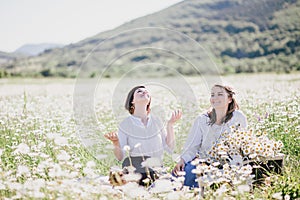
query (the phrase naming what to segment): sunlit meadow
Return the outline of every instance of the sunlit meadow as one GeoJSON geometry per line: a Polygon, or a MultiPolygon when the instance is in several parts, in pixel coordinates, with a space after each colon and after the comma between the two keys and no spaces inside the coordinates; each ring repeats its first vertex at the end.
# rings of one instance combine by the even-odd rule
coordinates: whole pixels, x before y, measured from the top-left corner
{"type": "MultiPolygon", "coordinates": [[[[240,109],[246,114],[250,128],[254,131],[261,132],[273,141],[281,141],[283,146],[281,152],[285,154],[283,171],[282,175],[270,174],[261,185],[248,186],[241,182],[233,186],[223,185],[215,190],[206,186],[204,191],[192,190],[181,186],[182,182],[181,178],[170,181],[170,172],[176,163],[175,159],[181,151],[188,132],[193,122],[189,117],[191,111],[184,112],[189,105],[182,105],[178,103],[179,97],[158,86],[151,87],[153,112],[161,113],[164,119],[168,117],[173,109],[183,109],[183,118],[175,124],[176,148],[173,155],[166,154],[164,158],[164,175],[150,187],[137,187],[136,182],[130,182],[122,186],[113,186],[109,184],[108,177],[111,167],[120,167],[121,163],[117,162],[113,154],[112,145],[103,137],[104,133],[117,130],[120,118],[124,117],[128,114],[122,106],[129,88],[120,91],[119,95],[115,93],[118,83],[118,79],[108,79],[101,81],[95,96],[95,115],[98,121],[98,129],[91,136],[91,141],[97,140],[97,146],[82,144],[76,130],[76,126],[73,111],[73,93],[76,80],[58,79],[15,79],[9,80],[0,78],[0,102],[1,106],[0,115],[0,199],[138,199],[187,199],[202,198],[209,199],[213,198],[224,199],[300,199],[300,163],[299,159],[300,117],[300,74],[281,75],[271,74],[261,75],[241,75],[221,77],[225,81],[236,89],[240,109]],[[119,98],[117,103],[111,98],[119,98]],[[112,104],[121,106],[113,108],[112,104]]],[[[186,78],[197,99],[197,106],[193,108],[192,116],[204,112],[209,106],[209,92],[203,83],[203,78],[186,78]]],[[[144,79],[133,80],[137,83],[144,83],[144,79]]],[[[170,83],[176,84],[176,79],[169,78],[170,83]]],[[[244,171],[250,171],[245,166],[244,171]]]]}

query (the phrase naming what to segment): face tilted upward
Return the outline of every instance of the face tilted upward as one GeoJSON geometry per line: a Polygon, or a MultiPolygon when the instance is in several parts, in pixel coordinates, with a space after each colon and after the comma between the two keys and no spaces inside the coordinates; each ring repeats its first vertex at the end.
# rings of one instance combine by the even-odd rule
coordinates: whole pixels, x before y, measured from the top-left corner
{"type": "Polygon", "coordinates": [[[150,96],[148,90],[144,88],[137,88],[139,89],[135,90],[132,103],[134,104],[138,103],[142,103],[147,104],[150,102],[150,96]]]}

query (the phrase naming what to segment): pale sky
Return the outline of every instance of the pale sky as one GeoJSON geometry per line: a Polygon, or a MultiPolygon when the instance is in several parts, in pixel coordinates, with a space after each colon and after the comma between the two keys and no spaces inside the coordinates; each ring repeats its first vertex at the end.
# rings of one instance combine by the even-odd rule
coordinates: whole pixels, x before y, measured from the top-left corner
{"type": "Polygon", "coordinates": [[[24,44],[51,43],[67,44],[77,42],[106,30],[112,29],[122,24],[131,20],[164,9],[183,0],[0,0],[0,51],[8,52],[12,52],[24,44]]]}

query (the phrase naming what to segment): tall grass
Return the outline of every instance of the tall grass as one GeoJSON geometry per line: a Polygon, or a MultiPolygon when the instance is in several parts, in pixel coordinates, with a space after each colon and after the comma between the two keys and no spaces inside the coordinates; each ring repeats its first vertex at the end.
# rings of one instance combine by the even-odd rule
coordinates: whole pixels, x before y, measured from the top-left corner
{"type": "MultiPolygon", "coordinates": [[[[81,143],[77,134],[72,105],[73,85],[72,81],[59,84],[50,81],[39,86],[39,80],[31,80],[26,82],[25,86],[21,84],[6,82],[1,81],[0,94],[0,194],[1,198],[21,199],[92,199],[139,198],[184,199],[195,198],[193,191],[173,191],[158,193],[152,193],[142,188],[135,188],[129,184],[124,188],[114,188],[107,184],[107,180],[100,178],[108,175],[110,167],[115,165],[120,166],[114,157],[110,143],[104,139],[103,134],[113,130],[117,130],[118,122],[111,107],[110,102],[112,97],[110,92],[102,92],[97,98],[95,112],[99,121],[99,129],[93,135],[98,141],[97,146],[86,146],[81,143]],[[134,195],[129,191],[135,191],[134,195]]],[[[272,138],[282,141],[284,145],[283,152],[286,156],[282,175],[272,175],[266,179],[265,185],[257,186],[251,193],[239,194],[236,198],[264,199],[277,198],[289,198],[293,199],[300,198],[300,177],[299,173],[300,169],[299,143],[300,133],[300,105],[300,80],[297,75],[261,75],[259,76],[237,76],[223,77],[226,81],[231,83],[239,92],[238,99],[242,110],[247,116],[250,127],[265,132],[272,138]]],[[[207,92],[200,89],[201,80],[194,78],[187,79],[194,90],[200,106],[193,111],[199,114],[207,109],[209,105],[207,92]]],[[[192,122],[183,116],[182,120],[175,126],[177,145],[174,153],[179,155],[192,122]]],[[[178,107],[178,102],[166,98],[167,93],[163,91],[155,93],[155,103],[166,109],[165,113],[166,117],[172,109],[178,107]]],[[[164,163],[169,173],[175,163],[174,156],[165,154],[164,163]]],[[[105,90],[110,91],[119,80],[108,80],[101,85],[105,90]]],[[[212,198],[208,194],[207,199],[212,198]]]]}

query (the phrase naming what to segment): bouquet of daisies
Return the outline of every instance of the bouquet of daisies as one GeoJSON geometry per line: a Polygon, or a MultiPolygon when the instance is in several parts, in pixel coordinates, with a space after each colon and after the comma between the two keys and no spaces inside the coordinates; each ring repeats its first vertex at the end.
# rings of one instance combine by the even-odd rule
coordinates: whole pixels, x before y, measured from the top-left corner
{"type": "Polygon", "coordinates": [[[196,174],[198,183],[201,189],[208,187],[209,188],[217,186],[217,190],[214,190],[215,193],[222,189],[227,192],[233,192],[239,188],[244,188],[249,192],[254,179],[254,180],[259,182],[268,172],[273,171],[277,173],[281,172],[283,158],[283,154],[279,154],[284,144],[280,141],[276,141],[268,138],[266,133],[250,130],[245,131],[231,126],[231,132],[223,132],[218,140],[213,145],[212,149],[206,153],[205,158],[196,158],[191,163],[197,167],[192,172],[196,174]],[[273,166],[276,164],[280,165],[277,171],[275,170],[270,170],[269,166],[273,166]],[[281,159],[278,163],[273,162],[278,158],[281,159]],[[259,173],[256,172],[260,169],[259,173]]]}
{"type": "Polygon", "coordinates": [[[256,132],[251,129],[247,131],[242,130],[232,127],[230,132],[223,132],[219,140],[214,145],[208,153],[209,157],[214,160],[218,161],[224,164],[224,162],[229,161],[230,164],[241,165],[246,162],[253,161],[257,161],[259,162],[269,160],[276,157],[282,157],[281,151],[284,144],[280,141],[276,141],[268,138],[266,133],[259,131],[256,132]]]}

